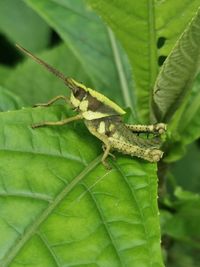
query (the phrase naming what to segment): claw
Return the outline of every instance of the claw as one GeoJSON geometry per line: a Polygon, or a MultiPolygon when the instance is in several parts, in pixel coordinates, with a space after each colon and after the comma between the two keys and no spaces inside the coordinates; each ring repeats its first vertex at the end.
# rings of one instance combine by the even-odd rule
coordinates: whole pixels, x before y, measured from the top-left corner
{"type": "Polygon", "coordinates": [[[102,163],[107,170],[108,170],[112,169],[112,167],[106,160],[102,160],[102,163]]]}
{"type": "Polygon", "coordinates": [[[33,129],[38,128],[44,126],[44,123],[39,123],[37,124],[32,124],[31,127],[33,129]]]}

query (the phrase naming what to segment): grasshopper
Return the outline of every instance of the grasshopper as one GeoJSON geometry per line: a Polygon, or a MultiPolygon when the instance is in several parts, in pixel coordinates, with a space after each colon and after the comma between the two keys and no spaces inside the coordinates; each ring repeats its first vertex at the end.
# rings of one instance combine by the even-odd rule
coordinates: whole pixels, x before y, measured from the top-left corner
{"type": "Polygon", "coordinates": [[[150,139],[146,139],[139,137],[139,133],[152,133],[156,135],[162,135],[166,130],[166,124],[161,123],[150,125],[135,125],[125,124],[122,119],[122,117],[126,112],[115,103],[105,96],[94,90],[87,87],[71,78],[65,76],[60,72],[19,45],[16,45],[19,49],[34,60],[63,81],[70,88],[71,92],[70,99],[63,95],[57,96],[46,103],[34,105],[37,106],[47,107],[62,98],[67,104],[70,100],[71,105],[78,111],[78,114],[72,117],[59,121],[54,122],[48,121],[42,122],[32,125],[32,128],[36,128],[46,126],[50,126],[63,125],[76,120],[83,120],[90,133],[95,136],[103,142],[103,148],[104,152],[101,160],[105,167],[110,168],[106,160],[109,154],[113,156],[110,152],[112,150],[116,150],[124,154],[126,154],[144,159],[150,162],[157,162],[163,157],[163,152],[159,149],[160,145],[160,142],[156,142],[156,138],[150,139]]]}

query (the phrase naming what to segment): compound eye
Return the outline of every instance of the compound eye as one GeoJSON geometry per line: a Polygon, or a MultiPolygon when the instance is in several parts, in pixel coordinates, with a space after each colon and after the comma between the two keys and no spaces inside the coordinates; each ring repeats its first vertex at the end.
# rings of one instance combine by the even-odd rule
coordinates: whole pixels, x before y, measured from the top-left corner
{"type": "Polygon", "coordinates": [[[79,87],[75,87],[77,88],[74,88],[73,93],[75,98],[76,98],[81,101],[81,99],[82,101],[85,96],[86,98],[87,92],[85,90],[79,87]]]}
{"type": "Polygon", "coordinates": [[[77,88],[73,88],[73,93],[76,98],[79,94],[79,88],[75,87],[77,88]]]}

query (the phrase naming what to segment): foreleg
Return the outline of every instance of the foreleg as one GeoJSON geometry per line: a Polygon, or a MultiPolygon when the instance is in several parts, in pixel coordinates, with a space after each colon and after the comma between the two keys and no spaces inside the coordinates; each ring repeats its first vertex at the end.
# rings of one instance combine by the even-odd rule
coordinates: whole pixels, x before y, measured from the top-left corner
{"type": "Polygon", "coordinates": [[[34,107],[47,107],[51,105],[57,101],[61,99],[63,99],[67,104],[69,101],[66,96],[60,95],[58,96],[57,96],[50,100],[46,103],[39,103],[34,105],[34,107]]]}

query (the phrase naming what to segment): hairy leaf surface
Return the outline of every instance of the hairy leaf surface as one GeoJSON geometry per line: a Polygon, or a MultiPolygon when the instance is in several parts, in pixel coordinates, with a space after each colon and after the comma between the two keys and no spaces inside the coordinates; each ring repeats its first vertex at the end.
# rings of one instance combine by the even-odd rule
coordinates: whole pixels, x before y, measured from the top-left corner
{"type": "Polygon", "coordinates": [[[100,163],[101,155],[101,144],[90,134],[81,122],[60,127],[49,127],[32,130],[30,124],[45,120],[58,120],[69,115],[65,108],[58,107],[29,109],[0,113],[1,124],[0,129],[0,222],[1,228],[0,251],[0,267],[31,266],[37,267],[72,266],[148,266],[163,266],[160,251],[160,237],[158,221],[157,196],[156,189],[157,185],[155,165],[140,160],[127,157],[118,157],[117,161],[112,162],[113,168],[108,171],[100,163]]]}

